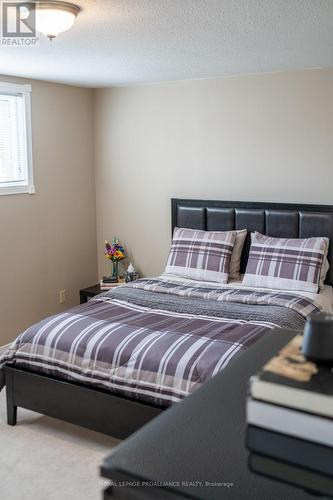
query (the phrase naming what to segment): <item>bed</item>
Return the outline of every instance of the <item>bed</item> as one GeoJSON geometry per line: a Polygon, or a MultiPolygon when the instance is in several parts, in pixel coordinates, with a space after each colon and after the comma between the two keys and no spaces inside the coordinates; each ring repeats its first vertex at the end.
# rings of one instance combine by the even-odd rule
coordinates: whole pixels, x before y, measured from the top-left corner
{"type": "MultiPolygon", "coordinates": [[[[117,437],[124,438],[176,402],[181,400],[223,369],[230,362],[241,362],[242,353],[274,327],[301,329],[309,313],[325,310],[332,313],[333,297],[333,270],[331,265],[326,277],[324,289],[318,294],[283,291],[245,287],[239,282],[223,284],[187,279],[166,275],[151,279],[143,279],[96,297],[85,304],[46,319],[28,329],[9,347],[0,351],[0,387],[6,385],[8,425],[15,425],[17,420],[17,407],[23,407],[117,437]]],[[[258,231],[265,235],[284,238],[303,238],[323,236],[333,240],[333,206],[187,200],[172,199],[172,230],[176,227],[214,231],[227,231],[246,228],[249,232],[258,231]]],[[[248,234],[242,255],[241,272],[245,271],[249,256],[250,238],[248,234]]],[[[326,257],[332,263],[332,244],[326,257]]]]}

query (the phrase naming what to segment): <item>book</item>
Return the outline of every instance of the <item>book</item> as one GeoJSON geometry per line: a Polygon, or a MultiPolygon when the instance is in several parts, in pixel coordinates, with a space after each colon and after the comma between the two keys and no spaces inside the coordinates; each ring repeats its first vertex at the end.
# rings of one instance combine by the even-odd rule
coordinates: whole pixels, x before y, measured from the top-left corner
{"type": "Polygon", "coordinates": [[[111,277],[113,276],[109,277],[103,276],[103,279],[100,281],[103,281],[103,283],[117,283],[118,281],[119,280],[115,277],[111,277]]]}
{"type": "Polygon", "coordinates": [[[253,425],[306,440],[322,444],[326,446],[333,446],[333,419],[328,418],[268,403],[248,398],[247,401],[247,424],[253,425]]]}
{"type": "Polygon", "coordinates": [[[333,478],[329,476],[322,474],[290,464],[257,454],[251,453],[249,457],[249,467],[251,471],[261,475],[305,489],[318,495],[318,493],[332,497],[333,487],[333,478]]]}
{"type": "Polygon", "coordinates": [[[333,448],[305,440],[282,434],[254,426],[248,425],[246,432],[246,444],[248,449],[253,452],[268,456],[277,460],[282,460],[301,467],[308,468],[323,474],[333,475],[333,448]]]}
{"type": "Polygon", "coordinates": [[[250,381],[249,391],[252,397],[256,399],[310,412],[333,418],[333,374],[332,367],[326,366],[319,366],[305,359],[301,352],[302,336],[298,335],[288,344],[273,358],[264,366],[262,372],[258,375],[251,378],[250,381]]]}
{"type": "Polygon", "coordinates": [[[109,290],[117,287],[124,284],[125,283],[115,283],[111,284],[101,284],[100,287],[101,290],[109,290]]]}
{"type": "Polygon", "coordinates": [[[108,289],[111,288],[124,284],[126,284],[125,283],[124,279],[120,279],[116,281],[109,282],[105,282],[103,277],[103,279],[100,280],[100,285],[101,289],[106,288],[108,289]]]}

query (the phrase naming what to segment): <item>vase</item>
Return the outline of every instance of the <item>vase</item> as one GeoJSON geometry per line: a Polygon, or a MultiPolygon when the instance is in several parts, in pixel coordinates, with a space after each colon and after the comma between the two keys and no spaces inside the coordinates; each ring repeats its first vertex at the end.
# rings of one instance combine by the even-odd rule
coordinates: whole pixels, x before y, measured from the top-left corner
{"type": "Polygon", "coordinates": [[[118,261],[112,261],[113,265],[112,274],[112,278],[114,278],[117,282],[118,280],[118,275],[119,277],[118,268],[118,261]]]}

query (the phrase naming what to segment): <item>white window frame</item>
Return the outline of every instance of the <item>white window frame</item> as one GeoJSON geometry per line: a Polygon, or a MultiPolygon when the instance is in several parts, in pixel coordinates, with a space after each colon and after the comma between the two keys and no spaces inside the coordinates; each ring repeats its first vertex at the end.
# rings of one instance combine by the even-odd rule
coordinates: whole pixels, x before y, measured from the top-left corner
{"type": "Polygon", "coordinates": [[[18,94],[22,95],[24,100],[25,118],[26,140],[27,164],[27,182],[23,183],[12,182],[2,183],[0,181],[0,195],[25,194],[35,194],[35,189],[33,175],[32,143],[31,116],[31,85],[25,84],[17,84],[4,82],[0,82],[0,94],[18,95],[18,94]]]}

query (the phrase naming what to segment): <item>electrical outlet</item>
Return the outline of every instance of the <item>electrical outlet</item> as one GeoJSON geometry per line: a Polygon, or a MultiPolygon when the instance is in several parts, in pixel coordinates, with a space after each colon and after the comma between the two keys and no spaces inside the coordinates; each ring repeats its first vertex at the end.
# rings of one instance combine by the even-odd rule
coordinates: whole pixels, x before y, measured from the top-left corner
{"type": "Polygon", "coordinates": [[[60,304],[64,304],[66,301],[66,290],[64,289],[62,290],[60,290],[59,297],[60,304]]]}

